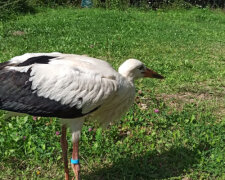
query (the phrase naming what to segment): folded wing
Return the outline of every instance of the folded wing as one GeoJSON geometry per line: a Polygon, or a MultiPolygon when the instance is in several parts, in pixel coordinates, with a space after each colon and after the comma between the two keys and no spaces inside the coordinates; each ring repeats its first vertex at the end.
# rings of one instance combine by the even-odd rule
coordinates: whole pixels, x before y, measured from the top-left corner
{"type": "Polygon", "coordinates": [[[61,56],[59,52],[55,54],[35,54],[35,56],[30,55],[27,59],[23,57],[22,61],[19,57],[13,59],[7,63],[0,64],[0,109],[17,112],[31,114],[31,115],[49,117],[71,118],[82,117],[96,110],[116,93],[118,88],[115,71],[108,66],[107,76],[106,77],[101,68],[95,65],[99,63],[92,63],[80,60],[80,63],[78,57],[73,61],[73,56],[61,56]]]}

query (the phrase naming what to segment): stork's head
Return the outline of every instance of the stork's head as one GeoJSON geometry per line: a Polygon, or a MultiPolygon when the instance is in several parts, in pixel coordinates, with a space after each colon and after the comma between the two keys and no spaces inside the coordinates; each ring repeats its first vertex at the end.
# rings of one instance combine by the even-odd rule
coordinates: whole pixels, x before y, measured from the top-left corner
{"type": "Polygon", "coordinates": [[[119,68],[119,73],[125,77],[130,79],[132,80],[145,77],[154,78],[162,79],[165,78],[152,70],[148,69],[142,62],[136,59],[127,59],[119,68]]]}

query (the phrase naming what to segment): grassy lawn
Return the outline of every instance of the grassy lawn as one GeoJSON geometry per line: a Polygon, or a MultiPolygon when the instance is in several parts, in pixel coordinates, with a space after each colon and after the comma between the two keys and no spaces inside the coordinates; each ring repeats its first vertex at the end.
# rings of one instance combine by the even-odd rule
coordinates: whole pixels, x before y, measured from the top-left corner
{"type": "MultiPolygon", "coordinates": [[[[5,61],[14,56],[29,52],[49,52],[56,51],[66,53],[85,54],[106,60],[116,68],[125,60],[129,58],[136,58],[142,60],[145,64],[166,77],[163,81],[148,79],[141,80],[136,82],[137,96],[135,103],[127,114],[118,122],[106,129],[101,129],[92,122],[87,122],[83,128],[80,150],[83,179],[104,180],[185,179],[225,179],[225,25],[225,13],[221,11],[212,11],[205,9],[154,11],[145,12],[136,10],[118,11],[109,11],[98,9],[82,9],[60,8],[58,9],[39,9],[38,13],[30,15],[20,16],[16,19],[0,23],[0,61],[5,61]]],[[[5,119],[3,110],[0,114],[0,179],[6,180],[13,179],[64,179],[63,166],[61,157],[60,136],[56,132],[61,130],[57,119],[39,118],[35,120],[30,116],[5,119]]],[[[71,156],[71,136],[68,130],[69,147],[71,156]]]]}

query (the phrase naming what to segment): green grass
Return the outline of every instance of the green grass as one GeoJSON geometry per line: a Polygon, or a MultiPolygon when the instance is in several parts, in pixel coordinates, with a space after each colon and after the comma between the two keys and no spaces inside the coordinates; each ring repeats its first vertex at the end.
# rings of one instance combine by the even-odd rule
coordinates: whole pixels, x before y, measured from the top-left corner
{"type": "MultiPolygon", "coordinates": [[[[110,11],[99,9],[82,9],[61,8],[57,9],[40,9],[38,14],[20,16],[16,19],[0,23],[0,58],[2,62],[27,52],[47,52],[56,51],[66,53],[87,54],[94,57],[105,59],[116,68],[127,58],[136,58],[142,60],[145,64],[166,77],[163,81],[148,79],[137,81],[137,97],[135,103],[127,114],[118,122],[104,130],[100,128],[91,122],[87,122],[83,128],[80,144],[80,150],[83,179],[106,179],[110,180],[153,179],[225,179],[225,67],[225,13],[221,11],[213,11],[206,9],[155,11],[144,12],[132,9],[125,11],[110,11]],[[92,132],[87,131],[89,127],[93,128],[92,132]],[[159,109],[159,113],[155,113],[154,109],[159,109]]],[[[56,131],[60,131],[60,125],[56,119],[41,118],[35,121],[30,116],[5,119],[2,111],[0,117],[0,179],[64,179],[63,164],[61,159],[60,136],[56,136],[56,131]]],[[[69,140],[70,152],[71,153],[71,141],[69,140]]],[[[68,139],[71,137],[68,131],[68,139]]]]}

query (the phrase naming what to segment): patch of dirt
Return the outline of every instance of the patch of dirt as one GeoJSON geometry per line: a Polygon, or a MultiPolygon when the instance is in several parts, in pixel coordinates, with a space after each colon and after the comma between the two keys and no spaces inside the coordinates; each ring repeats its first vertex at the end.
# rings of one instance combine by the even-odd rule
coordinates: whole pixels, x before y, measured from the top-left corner
{"type": "Polygon", "coordinates": [[[223,81],[219,84],[218,85],[218,81],[216,81],[214,85],[213,81],[212,83],[208,82],[202,82],[188,87],[187,85],[186,87],[179,89],[182,91],[174,94],[165,94],[167,93],[160,94],[160,93],[154,98],[145,98],[142,92],[138,92],[139,96],[140,97],[136,97],[136,102],[140,109],[145,110],[157,104],[161,104],[164,101],[165,105],[170,107],[178,111],[182,111],[185,105],[189,104],[193,104],[197,106],[198,106],[204,103],[208,107],[209,107],[218,118],[221,119],[225,116],[225,87],[223,81]]]}
{"type": "Polygon", "coordinates": [[[191,178],[187,177],[183,177],[182,180],[191,180],[191,178]]]}
{"type": "Polygon", "coordinates": [[[173,108],[180,110],[183,109],[184,104],[198,103],[204,101],[212,100],[213,99],[211,95],[209,94],[197,94],[190,92],[182,92],[184,93],[172,94],[162,94],[158,97],[156,98],[159,100],[161,99],[168,104],[173,108]]]}
{"type": "Polygon", "coordinates": [[[22,31],[15,31],[11,34],[15,36],[21,36],[26,34],[26,32],[22,31]]]}
{"type": "Polygon", "coordinates": [[[210,106],[214,108],[214,110],[213,112],[217,117],[222,118],[225,116],[225,91],[222,93],[211,93],[213,94],[208,93],[204,92],[206,93],[183,92],[175,94],[162,94],[155,98],[158,100],[164,102],[172,108],[177,110],[180,111],[182,110],[185,104],[196,104],[197,106],[201,103],[206,103],[210,106]]]}

